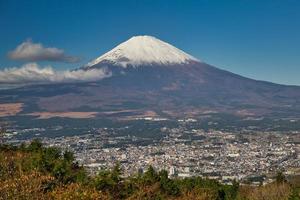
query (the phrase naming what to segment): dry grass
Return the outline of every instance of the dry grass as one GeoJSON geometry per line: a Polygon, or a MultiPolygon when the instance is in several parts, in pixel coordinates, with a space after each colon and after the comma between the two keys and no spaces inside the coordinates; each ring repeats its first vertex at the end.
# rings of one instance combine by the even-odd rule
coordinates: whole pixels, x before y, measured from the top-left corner
{"type": "Polygon", "coordinates": [[[155,184],[151,186],[146,187],[142,187],[134,194],[130,197],[129,196],[128,200],[144,200],[159,199],[158,196],[160,196],[159,191],[159,187],[160,187],[158,183],[155,184]]]}
{"type": "Polygon", "coordinates": [[[35,113],[26,114],[32,116],[36,116],[40,119],[47,119],[55,117],[70,118],[76,118],[80,119],[87,118],[93,118],[99,113],[95,112],[33,112],[35,113]]]}
{"type": "Polygon", "coordinates": [[[31,199],[37,199],[35,200],[42,199],[40,200],[48,199],[69,200],[67,199],[78,200],[76,199],[92,200],[96,199],[103,200],[110,200],[109,196],[99,191],[92,187],[88,187],[75,183],[70,184],[66,185],[56,186],[53,191],[46,191],[47,184],[50,184],[54,178],[50,176],[41,175],[40,173],[36,172],[26,175],[22,175],[19,177],[13,177],[6,180],[0,181],[0,200],[31,199]]]}
{"type": "Polygon", "coordinates": [[[18,177],[18,176],[11,177],[5,180],[0,181],[0,199],[6,200],[21,199],[50,199],[43,191],[45,188],[46,184],[52,181],[54,177],[42,175],[41,174],[37,172],[33,172],[30,174],[24,174],[18,177]]]}
{"type": "Polygon", "coordinates": [[[190,199],[197,200],[215,200],[217,197],[217,195],[213,192],[209,190],[203,189],[194,189],[194,190],[186,192],[183,193],[180,197],[176,198],[173,199],[176,200],[192,200],[190,199]]]}
{"type": "Polygon", "coordinates": [[[63,199],[66,200],[70,199],[75,200],[79,199],[90,200],[98,199],[101,200],[106,200],[110,199],[109,196],[100,191],[97,191],[94,187],[90,186],[85,186],[78,183],[64,184],[57,182],[53,176],[39,172],[32,168],[27,161],[32,158],[30,153],[13,151],[0,152],[0,200],[25,200],[29,199],[40,200],[56,199],[61,200],[63,199]],[[25,166],[34,170],[28,170],[24,168],[25,166]],[[53,186],[53,189],[49,189],[50,186],[53,186]]]}
{"type": "Polygon", "coordinates": [[[20,112],[22,111],[23,103],[7,103],[3,104],[0,104],[0,117],[11,116],[15,115],[20,112]]]}
{"type": "Polygon", "coordinates": [[[243,186],[240,188],[239,199],[244,200],[288,200],[289,196],[291,192],[291,187],[286,183],[276,184],[278,183],[273,183],[265,186],[255,187],[247,186],[243,186]]]}
{"type": "Polygon", "coordinates": [[[51,199],[56,199],[60,200],[64,199],[65,200],[70,199],[74,200],[78,199],[91,200],[96,200],[94,199],[101,200],[107,200],[112,199],[107,195],[105,194],[100,191],[97,191],[95,188],[91,187],[86,187],[76,183],[74,183],[60,187],[57,187],[56,189],[49,193],[49,197],[51,197],[51,199]]]}

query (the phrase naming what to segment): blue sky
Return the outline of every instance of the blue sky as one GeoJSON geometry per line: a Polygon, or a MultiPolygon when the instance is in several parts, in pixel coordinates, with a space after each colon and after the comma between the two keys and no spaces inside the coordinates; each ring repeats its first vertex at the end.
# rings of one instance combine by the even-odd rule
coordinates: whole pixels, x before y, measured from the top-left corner
{"type": "Polygon", "coordinates": [[[40,43],[45,47],[53,47],[63,50],[66,55],[78,56],[82,59],[78,62],[63,62],[65,57],[58,61],[52,62],[39,61],[39,65],[50,65],[57,69],[65,69],[78,67],[99,56],[118,44],[135,35],[151,35],[167,42],[206,62],[223,69],[255,79],[272,81],[278,83],[300,85],[300,1],[296,0],[226,0],[222,1],[204,0],[193,1],[189,0],[157,1],[153,0],[127,1],[92,1],[30,0],[26,1],[0,0],[0,68],[19,67],[28,62],[9,59],[8,52],[14,49],[23,42],[29,39],[34,43],[40,43]]]}

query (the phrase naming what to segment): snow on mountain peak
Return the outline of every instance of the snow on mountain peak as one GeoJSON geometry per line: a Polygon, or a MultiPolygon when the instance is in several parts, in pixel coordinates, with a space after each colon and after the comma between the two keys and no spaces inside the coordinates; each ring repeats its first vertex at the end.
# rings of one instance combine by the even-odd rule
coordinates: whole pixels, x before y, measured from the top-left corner
{"type": "Polygon", "coordinates": [[[86,67],[90,67],[99,63],[103,62],[107,62],[125,67],[129,65],[136,67],[136,66],[148,64],[149,65],[158,64],[162,65],[173,64],[184,64],[193,61],[200,62],[199,60],[177,48],[152,36],[135,36],[117,46],[110,51],[106,53],[92,61],[87,64],[86,67]]]}

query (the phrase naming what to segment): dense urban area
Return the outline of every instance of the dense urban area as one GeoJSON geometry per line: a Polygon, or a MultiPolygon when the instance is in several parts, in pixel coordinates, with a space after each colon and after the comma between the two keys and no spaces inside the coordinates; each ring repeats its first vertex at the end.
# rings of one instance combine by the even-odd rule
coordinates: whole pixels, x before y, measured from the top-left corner
{"type": "MultiPolygon", "coordinates": [[[[181,178],[199,176],[217,180],[222,183],[229,184],[234,180],[255,185],[266,184],[274,181],[274,176],[278,171],[282,171],[288,175],[294,175],[299,174],[300,164],[300,133],[296,131],[283,132],[269,131],[248,131],[232,132],[216,130],[206,130],[190,128],[192,123],[196,123],[196,119],[180,119],[176,128],[168,127],[162,127],[158,130],[160,137],[139,136],[135,134],[130,134],[131,131],[123,131],[130,128],[126,126],[117,128],[93,128],[86,133],[77,135],[50,137],[39,137],[44,145],[51,147],[53,146],[74,152],[75,157],[78,162],[86,167],[91,174],[95,174],[101,169],[111,169],[116,163],[120,163],[125,178],[138,172],[144,172],[151,165],[157,170],[168,170],[168,177],[176,177],[181,178]],[[126,133],[120,135],[119,132],[126,133]]],[[[7,129],[5,136],[6,142],[14,144],[29,143],[32,139],[21,139],[16,136],[30,132],[34,132],[37,137],[43,130],[39,128],[23,130],[7,129]]],[[[140,120],[158,122],[166,119],[154,118],[139,119],[140,120]]]]}

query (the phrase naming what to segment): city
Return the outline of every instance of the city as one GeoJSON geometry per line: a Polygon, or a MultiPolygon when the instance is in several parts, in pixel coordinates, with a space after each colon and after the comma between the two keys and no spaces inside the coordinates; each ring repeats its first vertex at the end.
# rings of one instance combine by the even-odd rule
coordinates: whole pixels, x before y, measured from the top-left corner
{"type": "MultiPolygon", "coordinates": [[[[42,142],[47,146],[53,146],[74,152],[76,159],[80,164],[85,166],[91,174],[95,174],[101,169],[111,169],[116,163],[120,163],[126,177],[146,170],[149,165],[153,166],[157,171],[164,169],[168,171],[170,177],[176,177],[181,178],[199,176],[217,180],[223,183],[230,183],[235,180],[256,185],[265,184],[273,181],[273,177],[279,170],[288,175],[294,175],[299,174],[300,164],[300,136],[298,131],[284,133],[280,132],[259,132],[253,131],[233,133],[215,130],[206,131],[199,129],[189,129],[190,125],[198,121],[193,119],[178,120],[179,126],[175,128],[163,127],[160,129],[161,139],[153,139],[145,137],[139,137],[131,134],[125,135],[117,134],[120,129],[109,128],[92,129],[86,134],[70,136],[52,137],[41,137],[42,142]]],[[[19,140],[15,139],[16,134],[6,134],[7,142],[15,143],[28,142],[31,140],[19,140]]],[[[154,123],[158,121],[167,119],[152,119],[154,123]]],[[[30,131],[39,131],[39,129],[31,129],[30,131]]],[[[123,127],[122,129],[128,129],[128,127],[123,127]]],[[[143,120],[151,120],[147,118],[143,120]]]]}

